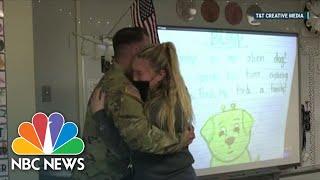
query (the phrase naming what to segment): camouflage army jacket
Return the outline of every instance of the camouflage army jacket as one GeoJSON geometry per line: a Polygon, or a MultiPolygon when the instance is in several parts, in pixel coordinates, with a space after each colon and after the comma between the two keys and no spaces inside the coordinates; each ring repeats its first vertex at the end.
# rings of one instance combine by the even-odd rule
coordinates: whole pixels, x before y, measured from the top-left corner
{"type": "Polygon", "coordinates": [[[115,145],[112,141],[113,137],[110,137],[110,132],[106,133],[105,124],[94,120],[92,113],[88,111],[85,124],[83,136],[85,140],[86,144],[84,156],[86,157],[86,169],[82,172],[74,172],[74,179],[120,179],[128,175],[129,172],[127,167],[129,163],[129,149],[148,153],[159,154],[163,154],[175,152],[180,150],[187,145],[187,138],[180,138],[180,134],[176,137],[169,136],[166,132],[151,124],[147,119],[144,113],[143,103],[139,93],[126,76],[119,65],[113,64],[100,81],[97,87],[101,87],[106,94],[106,99],[105,110],[107,127],[114,126],[115,133],[119,134],[122,140],[115,145]]]}

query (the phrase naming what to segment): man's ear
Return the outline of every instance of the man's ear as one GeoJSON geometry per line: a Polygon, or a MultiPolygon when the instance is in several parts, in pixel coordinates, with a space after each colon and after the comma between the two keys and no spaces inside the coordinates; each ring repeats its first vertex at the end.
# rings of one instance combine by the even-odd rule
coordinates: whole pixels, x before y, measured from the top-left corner
{"type": "Polygon", "coordinates": [[[251,132],[251,131],[254,121],[253,117],[246,111],[242,110],[242,120],[243,130],[244,130],[246,134],[250,134],[251,132]]]}
{"type": "Polygon", "coordinates": [[[202,136],[208,143],[212,141],[212,139],[214,136],[214,127],[215,129],[214,121],[215,117],[213,116],[214,117],[210,117],[202,128],[201,131],[200,130],[202,136]]]}

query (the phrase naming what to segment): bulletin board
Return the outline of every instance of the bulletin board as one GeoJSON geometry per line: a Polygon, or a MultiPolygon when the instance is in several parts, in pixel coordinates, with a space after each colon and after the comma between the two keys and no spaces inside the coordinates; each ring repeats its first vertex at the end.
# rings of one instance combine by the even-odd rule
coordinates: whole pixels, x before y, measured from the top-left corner
{"type": "Polygon", "coordinates": [[[7,180],[8,178],[8,140],[8,136],[7,131],[8,133],[7,114],[7,104],[6,73],[6,62],[5,43],[4,22],[4,4],[3,0],[0,0],[0,179],[3,180],[7,180]]]}

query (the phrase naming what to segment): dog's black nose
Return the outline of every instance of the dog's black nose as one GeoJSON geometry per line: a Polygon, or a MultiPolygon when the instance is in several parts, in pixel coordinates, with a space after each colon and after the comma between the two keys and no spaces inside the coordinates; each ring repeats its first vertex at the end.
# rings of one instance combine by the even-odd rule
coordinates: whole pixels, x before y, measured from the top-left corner
{"type": "Polygon", "coordinates": [[[225,143],[230,146],[231,145],[234,143],[235,138],[233,137],[227,137],[229,138],[225,139],[225,143]]]}

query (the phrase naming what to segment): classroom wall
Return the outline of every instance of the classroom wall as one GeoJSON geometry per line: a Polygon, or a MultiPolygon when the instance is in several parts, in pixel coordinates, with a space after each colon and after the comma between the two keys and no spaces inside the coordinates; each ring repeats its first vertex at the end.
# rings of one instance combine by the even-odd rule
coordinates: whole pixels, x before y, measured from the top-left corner
{"type": "Polygon", "coordinates": [[[50,113],[56,111],[60,112],[64,115],[66,120],[71,120],[78,123],[78,99],[77,68],[74,37],[72,34],[75,30],[75,25],[73,17],[75,12],[74,1],[72,0],[43,0],[39,1],[37,0],[33,1],[34,13],[33,11],[34,22],[34,36],[35,58],[35,78],[36,106],[36,111],[42,111],[46,113],[50,113]],[[51,102],[42,102],[42,86],[49,86],[51,90],[51,102]]]}
{"type": "MultiPolygon", "coordinates": [[[[237,0],[237,1],[244,11],[242,22],[238,25],[233,26],[227,23],[224,17],[224,8],[228,1],[220,0],[216,0],[220,7],[220,16],[216,22],[212,23],[205,22],[201,16],[200,9],[202,1],[195,1],[198,11],[194,20],[186,22],[178,18],[176,11],[176,1],[172,0],[155,0],[154,2],[158,23],[160,25],[184,26],[188,26],[212,28],[237,29],[246,29],[270,31],[299,32],[302,25],[301,21],[290,20],[288,21],[266,21],[261,26],[255,27],[251,26],[246,20],[245,15],[245,11],[249,5],[253,5],[256,1],[260,7],[269,11],[301,11],[303,6],[303,1],[297,0],[284,0],[280,1],[274,0],[257,0],[253,2],[249,2],[245,0],[237,0]],[[277,7],[273,5],[277,3],[277,7]]],[[[115,1],[111,0],[80,0],[81,8],[81,29],[83,34],[96,35],[104,34],[110,31],[112,27],[120,17],[129,7],[132,1],[128,0],[115,1]],[[102,23],[95,23],[99,21],[102,23]]],[[[111,35],[119,29],[125,26],[129,26],[131,24],[130,13],[128,13],[121,21],[112,32],[111,35]]]]}
{"type": "MultiPolygon", "coordinates": [[[[17,128],[22,121],[30,121],[35,111],[35,91],[34,60],[33,33],[32,0],[8,0],[4,1],[5,25],[6,52],[7,80],[7,97],[8,119],[8,136],[10,145],[15,136],[17,138],[17,128]]],[[[33,171],[9,171],[10,179],[15,180],[27,180],[31,179],[34,180],[38,179],[38,174],[33,171]]],[[[10,157],[16,157],[11,150],[11,148],[9,148],[10,157]]]]}

